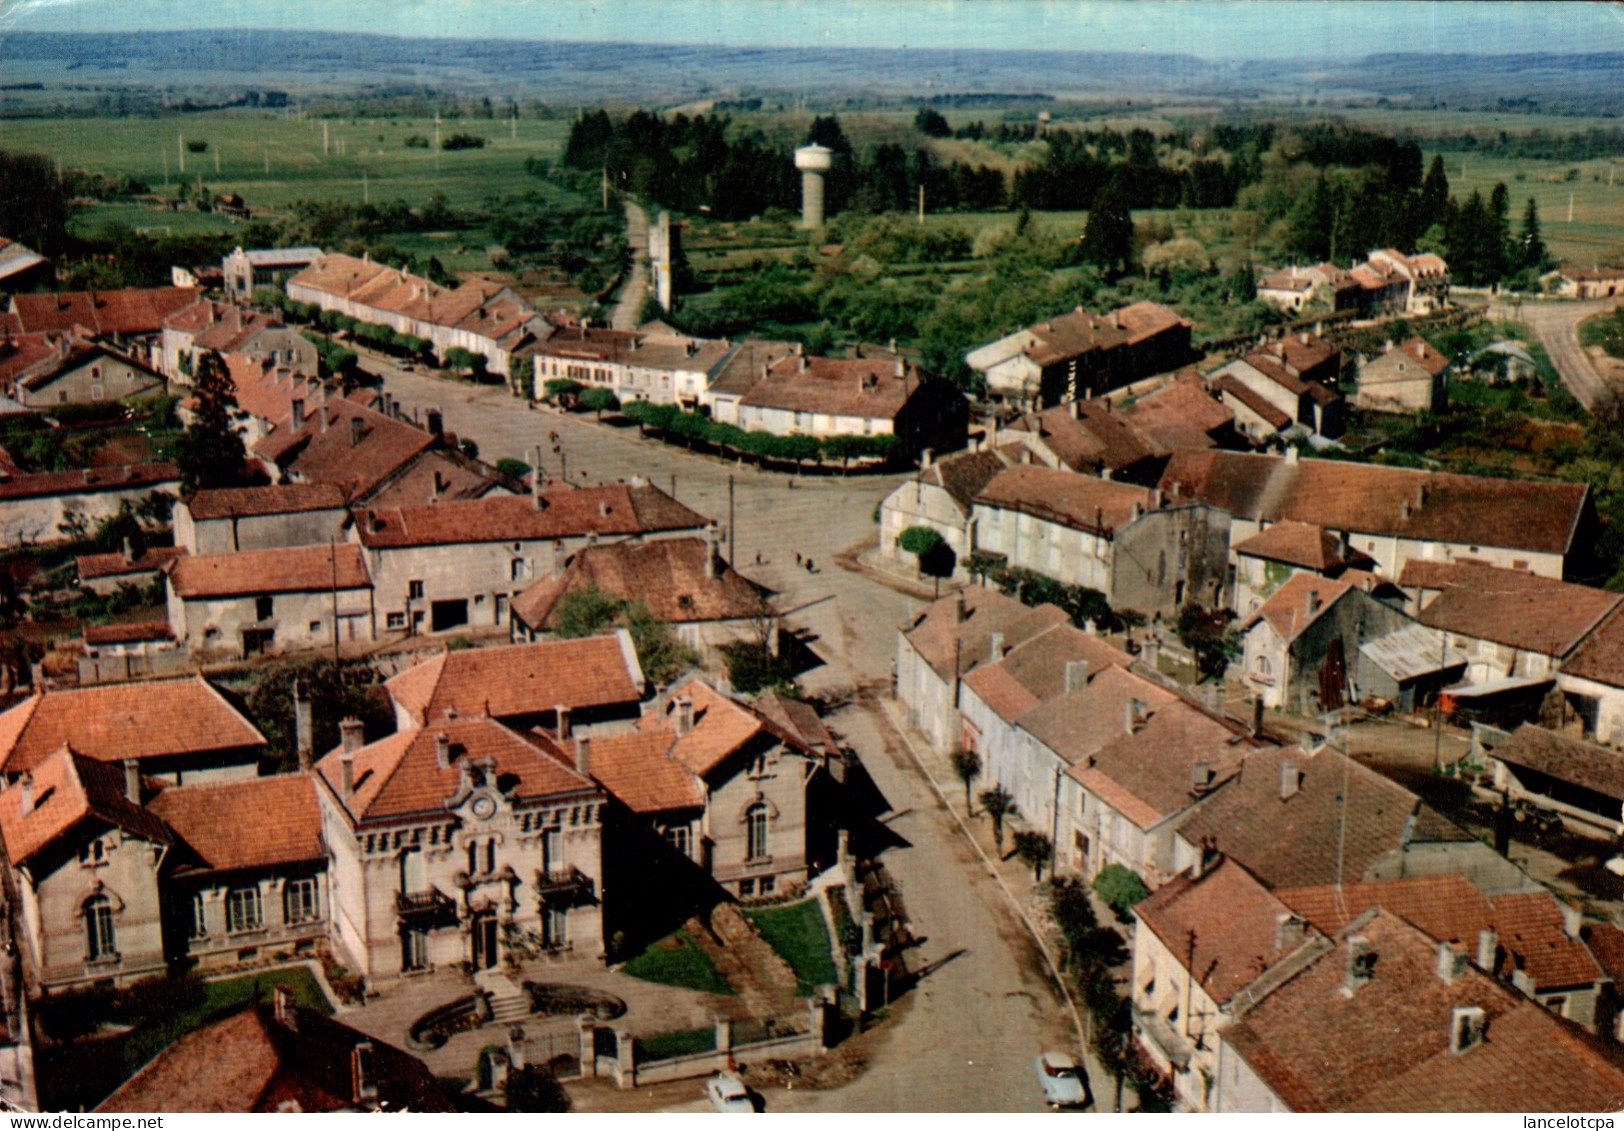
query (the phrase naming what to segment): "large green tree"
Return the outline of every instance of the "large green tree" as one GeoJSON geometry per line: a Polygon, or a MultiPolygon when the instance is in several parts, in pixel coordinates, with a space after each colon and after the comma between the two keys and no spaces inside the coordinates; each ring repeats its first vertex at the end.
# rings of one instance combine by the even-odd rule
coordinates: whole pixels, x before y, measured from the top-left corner
{"type": "Polygon", "coordinates": [[[1113,178],[1096,196],[1089,211],[1082,240],[1081,255],[1084,261],[1097,265],[1108,275],[1123,275],[1130,269],[1132,261],[1133,222],[1126,198],[1117,179],[1113,178]]]}
{"type": "Polygon", "coordinates": [[[67,226],[72,210],[71,195],[48,158],[39,155],[0,152],[0,230],[0,234],[14,238],[46,255],[60,254],[69,242],[67,226]]]}
{"type": "Polygon", "coordinates": [[[193,395],[194,409],[193,420],[174,444],[174,457],[181,473],[183,490],[188,494],[203,489],[234,486],[243,482],[246,450],[239,430],[232,418],[237,406],[232,380],[219,353],[207,350],[198,360],[193,395]]]}
{"type": "Polygon", "coordinates": [[[1518,268],[1544,269],[1548,264],[1548,252],[1542,237],[1537,205],[1531,196],[1527,201],[1513,262],[1518,268]]]}

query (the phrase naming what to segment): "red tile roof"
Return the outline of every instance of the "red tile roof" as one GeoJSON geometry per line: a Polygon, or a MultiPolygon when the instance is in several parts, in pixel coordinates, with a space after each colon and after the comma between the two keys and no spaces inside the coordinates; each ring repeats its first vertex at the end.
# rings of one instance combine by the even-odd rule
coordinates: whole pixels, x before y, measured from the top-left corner
{"type": "Polygon", "coordinates": [[[148,803],[148,809],[167,824],[196,857],[201,868],[221,872],[323,862],[326,854],[321,835],[321,817],[312,775],[299,773],[241,781],[166,787],[148,803]]]}
{"type": "Polygon", "coordinates": [[[1117,415],[1127,419],[1148,439],[1153,450],[1159,455],[1169,454],[1176,448],[1204,448],[1214,446],[1217,437],[1234,426],[1234,412],[1207,393],[1201,381],[1181,379],[1119,407],[1117,415]]]}
{"type": "Polygon", "coordinates": [[[1083,661],[1090,676],[1111,666],[1128,667],[1133,661],[1127,654],[1104,640],[1065,623],[1053,626],[1009,649],[1001,661],[981,665],[964,678],[964,685],[974,691],[995,712],[1008,723],[1039,704],[1065,692],[1067,662],[1083,661]]]}
{"type": "Polygon", "coordinates": [[[594,737],[591,742],[589,770],[594,778],[616,798],[634,812],[644,814],[704,807],[705,790],[701,779],[671,756],[676,735],[671,731],[661,728],[594,737]]]}
{"type": "Polygon", "coordinates": [[[885,358],[844,359],[823,357],[803,356],[783,358],[767,366],[766,375],[743,396],[740,405],[844,417],[892,420],[923,387],[938,380],[934,375],[912,364],[885,358]]]}
{"type": "Polygon", "coordinates": [[[1534,724],[1523,724],[1514,731],[1510,740],[1494,748],[1491,757],[1514,767],[1525,767],[1539,773],[1618,801],[1624,801],[1624,752],[1545,729],[1534,724]]]}
{"type": "Polygon", "coordinates": [[[57,748],[71,742],[75,752],[95,760],[117,762],[126,758],[151,759],[179,755],[251,750],[265,745],[265,738],[202,677],[126,683],[45,691],[0,714],[0,772],[11,777],[31,769],[57,748]]]}
{"type": "Polygon", "coordinates": [[[1437,943],[1392,914],[1380,911],[1358,921],[1338,943],[1224,1029],[1222,1039],[1244,1059],[1270,1089],[1294,1111],[1613,1111],[1624,1105],[1624,1068],[1583,1032],[1468,966],[1449,983],[1437,975],[1437,943]],[[1460,1053],[1450,1052],[1455,1008],[1481,1008],[1487,1021],[1483,1042],[1460,1053]],[[1344,993],[1353,937],[1376,956],[1369,981],[1344,993]]]}
{"type": "Polygon", "coordinates": [[[766,615],[765,591],[722,562],[713,569],[713,576],[706,576],[705,560],[716,556],[707,540],[696,538],[673,538],[640,543],[621,543],[584,548],[571,559],[561,577],[545,579],[512,600],[512,614],[533,630],[553,629],[552,617],[558,602],[565,594],[591,587],[620,601],[641,601],[656,620],[669,624],[746,619],[766,615]]]}
{"type": "Polygon", "coordinates": [[[1287,955],[1306,943],[1308,932],[1283,930],[1283,921],[1292,917],[1292,910],[1235,861],[1221,857],[1196,878],[1186,871],[1165,884],[1133,908],[1134,916],[1159,939],[1220,1007],[1287,955]]]}
{"type": "Polygon", "coordinates": [[[149,547],[132,559],[120,552],[116,553],[85,555],[75,558],[76,571],[81,582],[157,571],[166,563],[187,554],[186,549],[179,547],[149,547]]]}
{"type": "Polygon", "coordinates": [[[1333,530],[1395,536],[1413,540],[1494,546],[1557,554],[1567,554],[1589,505],[1588,485],[1484,478],[1310,458],[1294,462],[1280,456],[1214,451],[1181,451],[1175,454],[1160,483],[1168,495],[1188,497],[1225,510],[1238,519],[1275,521],[1294,519],[1333,530]]]}
{"type": "Polygon", "coordinates": [[[1327,747],[1311,753],[1295,748],[1282,750],[1260,749],[1249,754],[1235,779],[1182,822],[1178,834],[1192,845],[1208,839],[1272,888],[1362,880],[1370,870],[1408,845],[1428,843],[1471,843],[1470,835],[1442,818],[1405,788],[1327,747]],[[1296,769],[1297,792],[1282,799],[1282,785],[1290,766],[1296,769]]]}
{"type": "Polygon", "coordinates": [[[1248,409],[1278,431],[1289,429],[1294,422],[1294,418],[1281,410],[1232,374],[1227,373],[1220,376],[1215,385],[1220,401],[1227,404],[1232,399],[1248,409]]]}
{"type": "Polygon", "coordinates": [[[293,428],[291,418],[282,422],[254,446],[254,454],[304,481],[338,484],[352,500],[365,498],[437,441],[430,433],[347,400],[337,399],[310,410],[302,427],[293,428]]]}
{"type": "Polygon", "coordinates": [[[1178,694],[1134,672],[1112,664],[1091,677],[1085,688],[1051,698],[1024,714],[1019,721],[1023,729],[1069,764],[1081,762],[1124,733],[1130,705],[1137,701],[1144,708],[1152,710],[1179,701],[1178,694]]]}
{"type": "Polygon", "coordinates": [[[638,724],[643,731],[675,731],[678,699],[685,697],[693,703],[693,726],[686,734],[678,735],[669,755],[693,774],[701,777],[710,774],[757,737],[769,731],[765,721],[746,706],[720,694],[701,680],[695,679],[682,684],[663,703],[663,709],[650,712],[638,724]]]}
{"type": "Polygon", "coordinates": [[[1071,623],[1068,615],[1053,604],[1030,608],[990,588],[973,586],[930,604],[903,635],[942,680],[951,679],[956,658],[959,675],[991,659],[991,636],[1001,633],[1005,649],[1016,647],[1025,640],[1056,625],[1071,623]],[[963,602],[964,620],[958,620],[959,601],[963,602]]]}
{"type": "Polygon", "coordinates": [[[1068,767],[1066,774],[1141,829],[1147,829],[1180,813],[1234,777],[1251,746],[1229,724],[1178,698],[1170,702],[1150,705],[1131,734],[1122,719],[1097,748],[1068,767]]]}
{"type": "Polygon", "coordinates": [[[116,1090],[95,1111],[105,1113],[193,1112],[197,1113],[395,1111],[446,1113],[456,1110],[424,1062],[383,1041],[315,1011],[294,1005],[288,1018],[279,1020],[274,1003],[255,1001],[223,1019],[183,1035],[116,1090]],[[370,1046],[368,1083],[376,1094],[356,1097],[352,1052],[363,1043],[370,1046]]]}
{"type": "Polygon", "coordinates": [[[372,588],[372,583],[361,547],[345,543],[181,557],[173,561],[166,570],[170,586],[182,600],[199,600],[281,593],[341,591],[372,588]]]}
{"type": "Polygon", "coordinates": [[[1105,400],[1083,400],[1057,406],[1029,416],[1016,425],[1017,430],[1035,433],[1065,466],[1071,470],[1096,475],[1103,471],[1117,472],[1158,455],[1155,443],[1140,429],[1126,412],[1115,412],[1105,400]]]}
{"type": "Polygon", "coordinates": [[[966,515],[970,514],[974,497],[995,476],[1011,463],[997,451],[978,450],[952,454],[937,460],[921,472],[920,479],[922,483],[944,489],[960,511],[966,515]]]}
{"type": "Polygon", "coordinates": [[[194,520],[205,521],[230,518],[303,513],[328,509],[343,510],[346,501],[343,491],[334,483],[285,483],[272,486],[202,490],[183,500],[194,520]]]}
{"type": "Polygon", "coordinates": [[[0,502],[32,498],[96,494],[102,492],[133,491],[178,487],[181,478],[178,466],[170,461],[56,472],[0,474],[0,502]]]}
{"type": "Polygon", "coordinates": [[[1022,464],[1000,472],[976,497],[976,503],[1016,511],[1110,538],[1144,512],[1154,508],[1156,495],[1147,489],[1072,472],[1022,464]]]}
{"type": "Polygon", "coordinates": [[[1449,368],[1450,362],[1448,358],[1436,350],[1423,338],[1413,337],[1375,360],[1380,362],[1401,354],[1402,360],[1415,364],[1429,375],[1435,376],[1449,368]]]}
{"type": "Polygon", "coordinates": [[[89,646],[174,639],[167,622],[158,621],[86,626],[84,633],[85,643],[89,646]]]}
{"type": "Polygon", "coordinates": [[[124,767],[80,755],[64,744],[37,763],[23,784],[15,784],[0,793],[0,832],[10,864],[22,865],[90,818],[125,830],[154,844],[169,845],[171,837],[163,822],[127,797],[124,767]]]}
{"type": "Polygon", "coordinates": [[[1463,564],[1456,568],[1452,579],[1418,617],[1423,624],[1473,638],[1490,641],[1557,658],[1563,657],[1624,600],[1621,595],[1519,571],[1463,564]]]}
{"type": "Polygon", "coordinates": [[[1296,572],[1267,599],[1245,623],[1243,631],[1248,630],[1260,621],[1266,621],[1288,645],[1295,640],[1338,601],[1355,588],[1348,582],[1321,577],[1307,572],[1296,572]]]}
{"type": "Polygon", "coordinates": [[[1573,651],[1562,663],[1562,670],[1565,674],[1615,686],[1624,686],[1624,613],[1616,610],[1605,618],[1573,651]]]}
{"type": "Polygon", "coordinates": [[[195,288],[162,288],[13,295],[12,309],[23,332],[68,331],[75,326],[82,326],[99,335],[137,335],[158,333],[169,315],[197,300],[201,293],[195,288]]]}
{"type": "Polygon", "coordinates": [[[596,534],[605,538],[687,530],[703,531],[711,521],[679,503],[657,487],[608,485],[583,488],[563,488],[542,492],[540,507],[529,497],[499,496],[426,505],[370,508],[358,516],[358,531],[362,544],[373,549],[528,540],[552,540],[596,534]]]}
{"type": "Polygon", "coordinates": [[[448,709],[464,716],[486,713],[498,718],[513,718],[550,712],[560,703],[572,710],[614,706],[632,706],[642,699],[643,677],[628,635],[624,631],[581,639],[448,651],[416,664],[387,681],[385,689],[395,703],[420,724],[439,721],[448,709]]]}
{"type": "Polygon", "coordinates": [[[1235,544],[1232,550],[1238,555],[1251,556],[1298,566],[1319,573],[1326,573],[1345,564],[1339,539],[1322,528],[1309,524],[1288,520],[1273,524],[1256,534],[1235,544]]]}
{"type": "Polygon", "coordinates": [[[460,763],[494,761],[494,780],[513,779],[505,794],[516,801],[525,802],[595,793],[597,786],[574,770],[572,758],[545,734],[522,734],[486,716],[439,720],[427,727],[405,730],[363,747],[353,755],[354,795],[345,799],[342,790],[342,749],[331,751],[315,767],[354,823],[444,813],[444,801],[458,793],[462,782],[460,763]],[[449,741],[449,761],[445,769],[438,764],[437,745],[442,735],[449,741]]]}

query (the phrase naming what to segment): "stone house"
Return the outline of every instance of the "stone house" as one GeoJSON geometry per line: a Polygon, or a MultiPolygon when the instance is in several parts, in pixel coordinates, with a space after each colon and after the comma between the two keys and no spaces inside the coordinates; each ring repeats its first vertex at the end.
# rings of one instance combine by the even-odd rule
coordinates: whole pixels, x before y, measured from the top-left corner
{"type": "Polygon", "coordinates": [[[1188,501],[1169,506],[1158,491],[1035,466],[1015,466],[998,473],[974,499],[974,551],[1067,583],[1103,592],[1113,609],[1132,610],[1151,616],[1171,616],[1188,601],[1215,608],[1221,600],[1228,572],[1228,516],[1213,508],[1188,501]]]}
{"type": "Polygon", "coordinates": [[[1548,1010],[1592,1032],[1610,1033],[1612,1019],[1598,1012],[1613,992],[1610,979],[1590,949],[1580,910],[1561,903],[1546,889],[1486,896],[1461,875],[1448,874],[1362,883],[1281,889],[1275,894],[1314,927],[1332,936],[1344,930],[1350,922],[1379,905],[1439,942],[1462,948],[1476,968],[1532,998],[1548,1010]]]}
{"type": "Polygon", "coordinates": [[[650,323],[634,331],[584,325],[560,328],[532,347],[536,399],[545,399],[548,380],[571,379],[585,386],[609,388],[623,403],[640,400],[660,404],[675,404],[690,410],[698,407],[706,390],[737,347],[727,340],[698,339],[683,334],[662,323],[650,323]]]}
{"type": "Polygon", "coordinates": [[[189,552],[184,546],[156,546],[143,548],[139,553],[128,540],[123,551],[105,554],[82,555],[75,558],[75,570],[80,586],[99,594],[110,594],[127,585],[143,588],[153,583],[167,563],[189,552]]]}
{"type": "Polygon", "coordinates": [[[964,749],[973,751],[981,758],[983,783],[998,785],[1009,791],[1025,821],[1046,835],[1054,835],[1055,797],[1061,788],[1056,776],[1065,767],[1063,762],[1029,738],[1021,724],[1026,715],[1053,698],[1081,691],[1093,677],[1110,667],[1129,667],[1132,658],[1104,640],[1064,623],[1044,630],[974,668],[962,681],[959,699],[964,749]]]}
{"type": "Polygon", "coordinates": [[[968,366],[983,375],[989,397],[1031,410],[1097,395],[1155,374],[1173,371],[1196,359],[1191,346],[1192,324],[1165,306],[1148,301],[1136,303],[1098,317],[1080,307],[1014,333],[965,354],[968,366]]]}
{"type": "Polygon", "coordinates": [[[267,743],[263,735],[200,675],[183,678],[39,691],[0,715],[0,774],[12,784],[61,747],[70,743],[76,756],[117,764],[134,759],[143,777],[179,785],[255,777],[267,743]]]}
{"type": "Polygon", "coordinates": [[[1242,624],[1243,652],[1240,660],[1243,684],[1267,706],[1304,714],[1317,714],[1359,699],[1356,693],[1360,645],[1413,624],[1404,614],[1380,602],[1349,582],[1330,580],[1306,572],[1294,574],[1242,624]]]}
{"type": "Polygon", "coordinates": [[[1293,520],[1268,524],[1258,533],[1235,544],[1231,549],[1235,561],[1234,588],[1230,606],[1243,617],[1249,617],[1287,581],[1300,570],[1334,580],[1351,571],[1362,570],[1372,564],[1368,558],[1343,546],[1340,539],[1318,526],[1293,520]]]}
{"type": "Polygon", "coordinates": [[[527,347],[545,339],[552,329],[543,318],[506,286],[473,278],[452,289],[383,264],[330,253],[285,280],[288,298],[427,340],[439,358],[455,347],[484,357],[490,372],[507,377],[513,357],[527,347]]]}
{"type": "Polygon", "coordinates": [[[770,604],[770,591],[736,572],[716,551],[714,528],[709,528],[706,538],[671,538],[639,543],[623,542],[586,547],[569,559],[557,576],[540,580],[511,601],[513,638],[533,640],[554,630],[559,603],[569,594],[592,588],[621,602],[640,602],[657,621],[670,626],[681,644],[713,659],[718,648],[733,643],[762,643],[776,656],[778,647],[779,617],[770,604]]]}
{"type": "Polygon", "coordinates": [[[1609,298],[1624,293],[1624,268],[1595,266],[1589,267],[1563,266],[1556,280],[1555,292],[1564,297],[1583,299],[1609,298]]]}
{"type": "Polygon", "coordinates": [[[164,321],[162,334],[156,346],[155,363],[169,379],[185,385],[192,385],[202,354],[212,351],[227,359],[236,354],[315,376],[319,359],[314,343],[301,334],[284,326],[276,316],[205,298],[171,313],[164,321]]]}
{"type": "Polygon", "coordinates": [[[210,489],[196,492],[176,503],[171,514],[176,546],[196,556],[321,545],[345,538],[344,528],[350,515],[343,492],[335,483],[288,483],[263,487],[210,489]]]}
{"type": "Polygon", "coordinates": [[[166,461],[56,472],[0,473],[0,539],[10,546],[55,542],[77,526],[89,531],[99,523],[118,514],[125,503],[137,508],[155,494],[177,495],[180,487],[180,471],[174,463],[166,461]]]}
{"type": "Polygon", "coordinates": [[[238,245],[221,260],[221,270],[226,294],[235,301],[244,302],[250,300],[256,290],[281,287],[290,277],[320,260],[323,254],[321,249],[313,246],[273,249],[245,249],[238,245]]]}
{"type": "Polygon", "coordinates": [[[1054,626],[1071,623],[1065,612],[1052,604],[1030,608],[992,589],[970,587],[935,602],[899,629],[895,665],[895,693],[911,724],[918,728],[938,751],[946,752],[966,741],[959,709],[962,677],[978,665],[1001,659],[1007,650],[1054,626]]]}
{"type": "Polygon", "coordinates": [[[1422,338],[1415,337],[1396,347],[1389,344],[1385,352],[1361,365],[1357,380],[1356,406],[1367,411],[1406,413],[1423,411],[1440,412],[1446,407],[1450,361],[1422,338]]]}
{"type": "Polygon", "coordinates": [[[1329,312],[1357,311],[1360,305],[1361,289],[1351,272],[1328,262],[1306,267],[1292,266],[1259,279],[1257,285],[1257,299],[1285,312],[1300,314],[1309,303],[1318,302],[1329,312]]]}
{"type": "Polygon", "coordinates": [[[1624,755],[1616,749],[1524,722],[1508,738],[1488,750],[1494,789],[1512,799],[1528,799],[1542,808],[1556,811],[1571,826],[1574,822],[1612,838],[1624,824],[1624,755]]]}
{"type": "Polygon", "coordinates": [[[1209,1107],[1215,1111],[1433,1111],[1465,1113],[1486,1110],[1559,1111],[1610,1107],[1624,1088],[1624,1071],[1598,1041],[1476,968],[1469,958],[1380,907],[1353,920],[1326,948],[1289,965],[1290,974],[1246,1004],[1218,1034],[1218,1063],[1209,1107]]]}
{"type": "Polygon", "coordinates": [[[361,548],[351,543],[321,545],[180,557],[165,569],[169,623],[172,631],[193,656],[253,657],[303,649],[367,645],[376,638],[373,584],[361,548]]]}
{"type": "Polygon", "coordinates": [[[66,405],[83,405],[160,394],[167,388],[163,376],[138,357],[122,353],[97,340],[77,334],[63,336],[44,334],[26,336],[0,344],[0,392],[28,408],[43,411],[66,405]]]}
{"type": "Polygon", "coordinates": [[[1562,661],[1557,679],[1568,712],[1580,721],[1583,737],[1614,746],[1624,745],[1624,614],[1615,608],[1562,661]]]}
{"type": "MultiPolygon", "coordinates": [[[[1426,581],[1442,588],[1421,590],[1423,596],[1434,594],[1418,612],[1418,621],[1447,635],[1450,645],[1463,650],[1469,661],[1468,678],[1473,684],[1508,678],[1530,680],[1554,678],[1564,659],[1624,601],[1618,594],[1526,573],[1459,561],[1451,565],[1431,564],[1426,581]]],[[[1420,571],[1406,570],[1412,582],[1420,571]]]]}
{"type": "Polygon", "coordinates": [[[1403,312],[1412,315],[1434,314],[1448,306],[1451,277],[1447,263],[1439,256],[1432,253],[1404,254],[1392,248],[1371,251],[1366,258],[1369,268],[1386,271],[1404,282],[1403,301],[1403,312]]]}
{"type": "Polygon", "coordinates": [[[1214,371],[1207,380],[1225,406],[1235,413],[1238,428],[1254,441],[1264,440],[1277,433],[1294,430],[1336,439],[1344,431],[1343,398],[1336,388],[1341,362],[1340,350],[1305,332],[1270,342],[1214,371]]]}
{"type": "Polygon", "coordinates": [[[380,633],[439,633],[471,627],[506,628],[510,623],[511,601],[539,580],[557,573],[572,554],[602,539],[626,540],[657,537],[705,536],[711,522],[651,485],[613,485],[589,488],[533,489],[530,499],[505,495],[413,506],[369,507],[357,510],[350,536],[365,552],[368,572],[374,581],[380,633]]]}
{"type": "Polygon", "coordinates": [[[877,554],[900,569],[918,569],[918,559],[898,544],[903,531],[916,526],[935,529],[952,555],[952,579],[968,579],[967,563],[973,548],[973,498],[1000,472],[1017,462],[1010,453],[993,448],[952,454],[936,461],[930,452],[923,453],[921,472],[886,496],[880,506],[880,530],[877,554]]]}
{"type": "Polygon", "coordinates": [[[917,459],[926,448],[937,453],[956,451],[966,446],[969,406],[966,397],[948,382],[894,354],[848,358],[813,357],[800,353],[764,365],[764,375],[738,400],[736,425],[747,431],[761,431],[780,436],[807,435],[822,438],[841,436],[896,436],[901,457],[917,459]]]}
{"type": "Polygon", "coordinates": [[[1330,947],[1329,940],[1237,863],[1212,851],[1133,908],[1131,997],[1134,1035],[1153,1065],[1173,1085],[1177,1110],[1191,1112],[1217,1111],[1216,1083],[1222,1030],[1251,998],[1268,990],[1279,978],[1330,947]]]}
{"type": "Polygon", "coordinates": [[[1584,565],[1582,556],[1594,536],[1596,516],[1588,485],[1499,479],[1298,457],[1294,448],[1285,456],[1219,451],[1180,451],[1173,456],[1159,486],[1172,503],[1198,501],[1226,512],[1231,518],[1230,542],[1237,545],[1271,523],[1289,519],[1321,527],[1340,539],[1345,548],[1368,556],[1382,575],[1395,579],[1410,560],[1449,562],[1463,557],[1561,579],[1584,565]]]}
{"type": "Polygon", "coordinates": [[[657,699],[634,731],[586,739],[591,773],[615,799],[622,815],[617,856],[606,862],[606,881],[615,895],[611,914],[633,931],[647,901],[660,899],[640,873],[652,865],[629,823],[657,836],[675,859],[657,870],[657,878],[681,883],[695,873],[741,900],[772,895],[804,885],[819,868],[820,846],[817,839],[816,784],[835,748],[809,743],[795,727],[735,699],[695,676],[688,678],[657,699]]]}
{"type": "Polygon", "coordinates": [[[8,311],[15,331],[22,334],[69,334],[84,331],[122,351],[143,356],[162,331],[164,320],[176,311],[197,301],[201,293],[195,288],[163,287],[11,295],[8,311]]]}
{"type": "Polygon", "coordinates": [[[520,733],[486,716],[446,716],[366,745],[357,721],[344,726],[342,745],[317,762],[322,836],[328,851],[333,946],[350,967],[376,984],[466,961],[476,974],[513,960],[548,951],[571,950],[595,957],[602,953],[601,815],[607,796],[590,778],[580,756],[541,732],[520,733]]]}

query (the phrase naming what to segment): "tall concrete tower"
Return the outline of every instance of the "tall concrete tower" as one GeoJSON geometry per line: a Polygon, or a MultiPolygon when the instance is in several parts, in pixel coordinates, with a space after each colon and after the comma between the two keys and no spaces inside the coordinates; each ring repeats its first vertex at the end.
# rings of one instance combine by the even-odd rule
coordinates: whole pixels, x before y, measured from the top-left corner
{"type": "Polygon", "coordinates": [[[797,149],[794,154],[795,164],[802,172],[803,207],[801,226],[806,229],[816,229],[822,227],[824,222],[824,174],[831,169],[833,153],[829,148],[814,144],[797,149]]]}

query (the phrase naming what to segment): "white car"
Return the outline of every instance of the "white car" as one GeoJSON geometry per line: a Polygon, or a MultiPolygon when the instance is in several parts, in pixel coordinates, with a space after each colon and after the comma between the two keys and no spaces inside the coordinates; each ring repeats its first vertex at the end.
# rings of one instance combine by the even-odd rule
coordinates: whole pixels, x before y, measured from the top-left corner
{"type": "Polygon", "coordinates": [[[1035,1068],[1047,1102],[1054,1107],[1079,1107],[1085,1105],[1087,1097],[1082,1073],[1075,1059],[1066,1053],[1051,1050],[1043,1053],[1035,1060],[1035,1068]]]}
{"type": "Polygon", "coordinates": [[[706,1094],[716,1111],[722,1113],[756,1113],[749,1091],[737,1077],[723,1073],[709,1079],[704,1084],[706,1094]]]}

